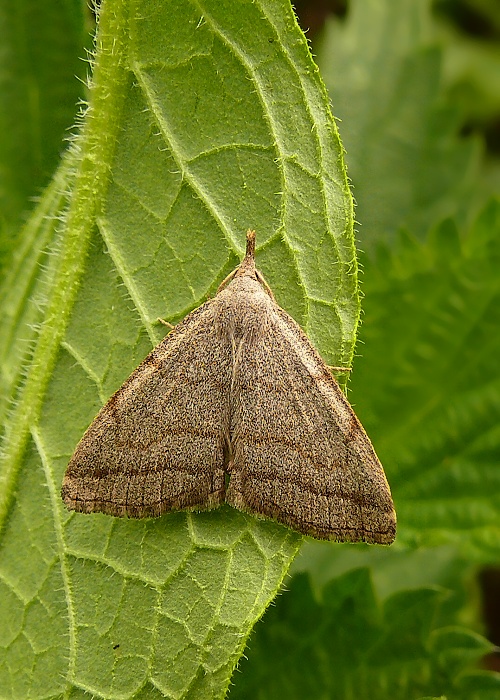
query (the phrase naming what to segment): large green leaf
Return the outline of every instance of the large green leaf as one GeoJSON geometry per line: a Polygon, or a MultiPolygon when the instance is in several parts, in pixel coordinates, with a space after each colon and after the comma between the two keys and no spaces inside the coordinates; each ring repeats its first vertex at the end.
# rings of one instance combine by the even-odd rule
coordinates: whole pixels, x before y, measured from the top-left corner
{"type": "MultiPolygon", "coordinates": [[[[10,299],[4,327],[16,339],[23,318],[41,321],[23,383],[19,381],[19,359],[10,342],[4,351],[3,377],[15,400],[6,420],[1,480],[0,604],[2,608],[0,693],[4,698],[83,697],[85,693],[104,698],[221,698],[250,630],[276,592],[301,540],[287,528],[224,508],[208,514],[179,514],[142,522],[66,513],[58,496],[62,474],[76,442],[100,406],[165,332],[157,316],[176,321],[212,292],[242,254],[246,227],[258,229],[258,262],[281,303],[308,332],[329,363],[347,365],[351,360],[358,315],[358,301],[351,200],[342,161],[342,151],[323,87],[287,0],[254,2],[117,0],[102,3],[90,106],[68,167],[59,177],[73,187],[60,232],[53,225],[29,241],[4,298],[10,299]],[[39,267],[45,247],[56,235],[46,269],[39,267]],[[42,289],[37,298],[26,298],[36,288],[42,289]]],[[[59,182],[41,203],[54,216],[66,201],[59,182]]],[[[29,230],[36,231],[36,215],[29,230]]]]}
{"type": "Polygon", "coordinates": [[[416,700],[426,693],[443,694],[454,700],[488,700],[500,694],[500,674],[479,672],[474,669],[475,663],[493,647],[482,637],[460,627],[436,627],[435,618],[445,591],[434,588],[418,588],[393,594],[381,606],[374,595],[368,569],[353,570],[329,582],[319,601],[312,593],[307,576],[298,574],[292,581],[289,592],[282,595],[266,615],[264,624],[258,625],[251,640],[234,687],[230,695],[231,699],[295,700],[327,698],[331,700],[416,700]]]}

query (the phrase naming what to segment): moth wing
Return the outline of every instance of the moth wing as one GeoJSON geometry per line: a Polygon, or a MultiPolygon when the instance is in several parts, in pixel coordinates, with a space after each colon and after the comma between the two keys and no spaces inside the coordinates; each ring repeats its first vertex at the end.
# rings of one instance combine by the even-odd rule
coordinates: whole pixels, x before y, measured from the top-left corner
{"type": "Polygon", "coordinates": [[[225,499],[236,508],[272,518],[302,533],[316,538],[389,544],[395,539],[396,519],[389,487],[382,467],[364,430],[334,378],[304,333],[289,315],[272,302],[273,310],[268,317],[267,327],[259,341],[243,343],[239,350],[241,359],[235,372],[232,406],[230,480],[225,499]]]}
{"type": "Polygon", "coordinates": [[[191,508],[202,509],[217,507],[224,499],[224,455],[229,423],[229,390],[231,366],[231,348],[218,337],[214,318],[213,301],[209,301],[186,317],[146,358],[101,410],[80,441],[70,461],[63,481],[62,496],[67,508],[82,512],[102,512],[117,516],[154,517],[166,511],[191,508]]]}

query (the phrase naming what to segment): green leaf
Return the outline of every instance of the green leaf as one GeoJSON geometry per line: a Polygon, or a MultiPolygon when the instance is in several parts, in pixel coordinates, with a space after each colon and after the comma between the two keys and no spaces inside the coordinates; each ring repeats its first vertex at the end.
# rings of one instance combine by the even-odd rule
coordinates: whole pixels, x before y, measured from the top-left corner
{"type": "Polygon", "coordinates": [[[423,245],[408,235],[402,235],[394,251],[381,247],[375,261],[365,260],[366,313],[362,327],[363,357],[353,374],[352,398],[359,416],[372,438],[389,478],[396,504],[400,543],[428,545],[455,544],[465,556],[484,561],[497,561],[500,542],[500,474],[498,468],[500,441],[500,374],[498,360],[500,353],[499,317],[500,303],[500,203],[492,201],[465,237],[460,238],[450,220],[436,228],[423,245]]]}
{"type": "Polygon", "coordinates": [[[48,0],[19,0],[13,3],[3,0],[0,4],[0,43],[2,47],[0,58],[0,212],[0,276],[7,256],[17,239],[16,231],[33,198],[48,181],[58,161],[68,128],[75,122],[75,107],[83,92],[81,81],[85,73],[85,66],[83,62],[85,37],[84,20],[85,5],[79,0],[67,0],[61,3],[55,3],[48,0]]]}
{"type": "Polygon", "coordinates": [[[66,513],[58,496],[64,468],[80,436],[103,403],[119,386],[164,332],[156,317],[176,321],[204,300],[242,256],[246,227],[257,228],[258,262],[281,304],[301,323],[330,364],[350,364],[359,311],[352,225],[352,204],[342,161],[342,150],[325,92],[288,2],[281,0],[254,2],[142,1],[102,2],[90,105],[69,163],[27,227],[25,253],[3,297],[10,301],[1,321],[12,339],[4,348],[2,373],[13,400],[6,419],[1,478],[0,604],[7,622],[0,634],[0,693],[1,697],[204,698],[222,697],[251,628],[278,589],[302,538],[274,522],[262,522],[227,507],[207,514],[177,514],[140,522],[66,513]],[[14,339],[23,337],[22,321],[30,318],[41,324],[36,335],[27,334],[32,346],[23,383],[14,339]],[[72,193],[60,226],[35,227],[43,209],[55,216],[66,203],[63,188],[69,184],[72,193]],[[26,297],[39,288],[38,301],[26,297]]]}
{"type": "Polygon", "coordinates": [[[500,674],[494,672],[482,671],[478,671],[465,674],[461,677],[458,686],[464,700],[495,700],[500,694],[500,674]]]}
{"type": "Polygon", "coordinates": [[[39,328],[44,316],[44,305],[51,286],[57,265],[57,258],[49,251],[58,248],[59,219],[68,203],[68,193],[74,173],[74,154],[67,151],[59,168],[32,215],[18,236],[19,243],[12,257],[3,285],[0,289],[0,426],[3,433],[10,398],[15,397],[22,382],[24,369],[28,362],[39,328]]]}
{"type": "MultiPolygon", "coordinates": [[[[447,31],[445,36],[447,40],[446,49],[446,78],[450,95],[450,99],[459,105],[469,125],[488,127],[489,123],[493,124],[500,107],[500,48],[497,41],[479,41],[455,31],[447,31]]],[[[498,8],[492,6],[492,14],[498,15],[498,8]]],[[[488,18],[488,23],[493,18],[488,18]]]]}
{"type": "Polygon", "coordinates": [[[412,0],[395,3],[390,0],[352,0],[346,20],[331,19],[327,24],[323,39],[316,49],[319,65],[335,106],[336,114],[342,119],[342,133],[347,152],[348,167],[357,202],[356,217],[361,224],[358,233],[364,250],[371,252],[378,240],[393,241],[399,228],[404,226],[420,239],[424,238],[429,228],[446,216],[452,216],[461,222],[468,222],[472,213],[484,205],[487,200],[479,175],[480,142],[476,139],[459,139],[460,112],[446,101],[441,77],[443,53],[438,45],[432,19],[430,0],[416,3],[412,0]]]}
{"type": "Polygon", "coordinates": [[[449,589],[454,588],[456,593],[461,593],[461,598],[465,597],[464,592],[460,590],[464,577],[470,574],[471,563],[458,554],[457,547],[449,544],[436,547],[403,547],[398,537],[397,543],[390,548],[340,544],[309,540],[305,542],[298,557],[294,560],[290,573],[308,572],[315,588],[321,590],[328,581],[354,568],[369,567],[377,595],[384,598],[401,590],[436,585],[449,589]]]}
{"type": "MultiPolygon", "coordinates": [[[[457,700],[466,700],[469,696],[462,689],[476,672],[471,670],[479,658],[492,649],[492,645],[478,635],[461,628],[436,629],[434,621],[444,595],[443,591],[427,588],[402,591],[390,597],[381,606],[374,595],[368,569],[356,569],[332,581],[324,588],[321,600],[314,598],[307,575],[299,575],[293,578],[289,591],[279,597],[275,606],[266,613],[265,624],[257,626],[246,653],[247,660],[241,662],[230,697],[235,700],[257,697],[261,700],[316,698],[371,700],[391,698],[405,700],[420,698],[424,693],[441,694],[457,700]]],[[[500,674],[488,674],[492,685],[500,680],[500,674]]]]}

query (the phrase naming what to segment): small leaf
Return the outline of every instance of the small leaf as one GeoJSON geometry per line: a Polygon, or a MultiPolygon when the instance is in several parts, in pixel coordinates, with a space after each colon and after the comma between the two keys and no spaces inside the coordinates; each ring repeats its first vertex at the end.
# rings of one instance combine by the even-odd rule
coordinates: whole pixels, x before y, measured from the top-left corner
{"type": "Polygon", "coordinates": [[[468,661],[472,664],[494,650],[495,646],[483,637],[471,631],[458,627],[447,627],[434,631],[432,641],[432,646],[436,661],[440,666],[448,672],[459,674],[464,670],[464,664],[468,661]]]}
{"type": "MultiPolygon", "coordinates": [[[[275,605],[266,613],[265,624],[258,625],[246,651],[247,659],[241,662],[230,697],[234,700],[258,697],[262,700],[315,698],[373,700],[420,698],[425,693],[464,700],[469,696],[457,688],[466,686],[465,678],[474,677],[474,664],[491,646],[487,641],[464,629],[435,628],[435,619],[445,592],[430,588],[401,591],[379,605],[373,593],[368,569],[357,569],[333,580],[324,588],[320,601],[313,596],[307,575],[298,575],[293,578],[289,592],[282,594],[275,605]],[[453,659],[453,664],[442,663],[445,658],[453,659]]],[[[489,674],[487,681],[493,684],[500,679],[500,674],[489,674]]]]}

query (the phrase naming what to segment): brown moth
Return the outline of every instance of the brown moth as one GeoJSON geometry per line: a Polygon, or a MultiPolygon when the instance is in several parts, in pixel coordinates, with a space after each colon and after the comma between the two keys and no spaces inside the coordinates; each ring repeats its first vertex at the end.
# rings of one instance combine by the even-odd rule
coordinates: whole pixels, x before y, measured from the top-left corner
{"type": "Polygon", "coordinates": [[[248,231],[245,260],[223,281],[215,297],[190,313],[154,349],[101,410],[80,441],[68,465],[61,490],[67,508],[85,513],[102,512],[115,516],[156,517],[167,511],[212,509],[225,502],[242,511],[274,519],[306,535],[324,539],[390,544],[395,539],[396,517],[385,473],[365,432],[333,376],[298,324],[277,305],[270,289],[255,266],[255,232],[248,231]]]}

